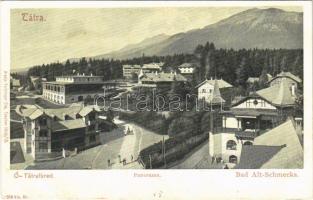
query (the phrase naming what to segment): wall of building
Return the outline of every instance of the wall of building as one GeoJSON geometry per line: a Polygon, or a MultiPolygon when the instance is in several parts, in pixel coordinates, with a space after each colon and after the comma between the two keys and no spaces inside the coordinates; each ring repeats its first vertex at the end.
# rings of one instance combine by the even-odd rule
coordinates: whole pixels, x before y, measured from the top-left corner
{"type": "Polygon", "coordinates": [[[241,120],[231,116],[223,116],[223,127],[226,128],[235,128],[240,129],[241,127],[241,120]]]}
{"type": "Polygon", "coordinates": [[[132,65],[124,65],[123,68],[123,77],[127,78],[131,78],[133,73],[137,74],[137,76],[140,72],[141,68],[139,65],[130,66],[132,65]]]}
{"type": "Polygon", "coordinates": [[[238,105],[233,107],[234,108],[244,108],[261,109],[267,109],[276,110],[276,107],[273,106],[264,100],[260,98],[250,98],[252,99],[247,99],[247,100],[243,102],[238,105]],[[254,104],[255,99],[257,102],[257,104],[254,104]]]}
{"type": "Polygon", "coordinates": [[[199,101],[201,99],[205,99],[205,101],[209,102],[209,100],[213,93],[214,86],[210,84],[206,83],[202,85],[198,88],[198,97],[199,101]]]}
{"type": "Polygon", "coordinates": [[[65,96],[65,104],[69,104],[77,102],[79,102],[81,97],[82,97],[84,101],[87,98],[92,98],[94,100],[96,96],[102,94],[99,92],[95,92],[97,93],[80,94],[76,94],[68,95],[65,96]]]}

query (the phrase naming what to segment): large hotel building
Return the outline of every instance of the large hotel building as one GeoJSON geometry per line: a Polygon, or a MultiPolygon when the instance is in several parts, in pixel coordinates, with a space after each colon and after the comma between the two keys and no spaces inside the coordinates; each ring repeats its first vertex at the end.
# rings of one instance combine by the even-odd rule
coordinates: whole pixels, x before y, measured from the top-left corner
{"type": "Polygon", "coordinates": [[[88,76],[84,75],[79,75],[74,76],[64,76],[56,77],[56,81],[50,82],[43,82],[43,98],[48,99],[46,100],[52,101],[59,104],[69,104],[75,102],[82,101],[87,98],[93,98],[97,95],[102,93],[103,81],[103,76],[93,76],[92,74],[88,76]]]}

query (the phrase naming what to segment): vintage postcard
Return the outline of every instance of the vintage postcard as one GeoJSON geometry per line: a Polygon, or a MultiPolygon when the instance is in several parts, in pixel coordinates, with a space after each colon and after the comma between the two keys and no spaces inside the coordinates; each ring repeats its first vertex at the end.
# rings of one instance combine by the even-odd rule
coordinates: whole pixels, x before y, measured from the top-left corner
{"type": "Polygon", "coordinates": [[[312,1],[291,1],[287,2],[261,1],[225,2],[221,1],[201,2],[80,2],[5,2],[1,3],[1,176],[1,199],[235,199],[312,199],[312,1]]]}

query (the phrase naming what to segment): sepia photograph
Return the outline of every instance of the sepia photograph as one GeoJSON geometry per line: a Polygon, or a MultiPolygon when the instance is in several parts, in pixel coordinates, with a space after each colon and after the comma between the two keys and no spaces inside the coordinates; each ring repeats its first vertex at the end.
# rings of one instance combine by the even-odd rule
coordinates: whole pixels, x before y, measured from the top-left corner
{"type": "Polygon", "coordinates": [[[5,1],[0,3],[0,84],[0,199],[117,200],[173,200],[242,199],[313,199],[313,144],[312,35],[312,1],[55,1],[5,1]]]}
{"type": "Polygon", "coordinates": [[[303,52],[303,12],[301,6],[265,6],[235,7],[169,7],[135,8],[54,8],[11,9],[10,14],[11,53],[10,80],[10,170],[66,170],[83,169],[87,170],[132,169],[302,169],[304,161],[303,142],[304,95],[303,52]]]}

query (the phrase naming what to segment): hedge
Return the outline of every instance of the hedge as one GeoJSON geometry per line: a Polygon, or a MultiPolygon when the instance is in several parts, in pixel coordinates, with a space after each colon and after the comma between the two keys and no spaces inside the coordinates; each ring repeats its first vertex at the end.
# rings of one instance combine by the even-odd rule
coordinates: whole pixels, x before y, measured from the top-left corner
{"type": "MultiPolygon", "coordinates": [[[[165,140],[165,148],[167,153],[166,154],[165,158],[167,163],[174,162],[181,159],[188,153],[193,149],[208,139],[208,135],[209,134],[205,133],[204,134],[196,135],[191,135],[175,137],[165,140]]],[[[164,165],[164,161],[162,157],[162,142],[158,142],[140,151],[139,156],[143,163],[145,164],[146,168],[150,168],[150,160],[149,155],[151,156],[152,168],[159,168],[163,166],[164,165]]]]}

